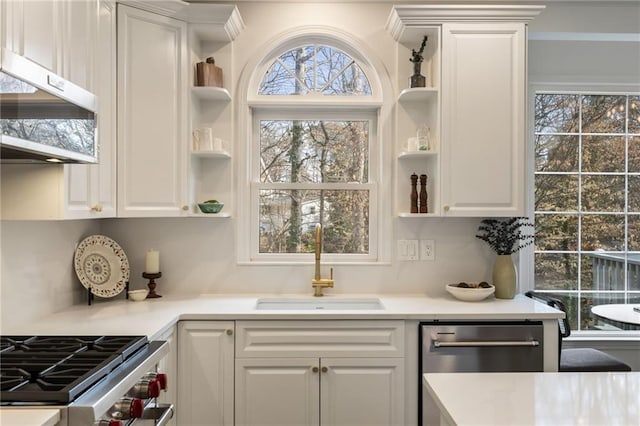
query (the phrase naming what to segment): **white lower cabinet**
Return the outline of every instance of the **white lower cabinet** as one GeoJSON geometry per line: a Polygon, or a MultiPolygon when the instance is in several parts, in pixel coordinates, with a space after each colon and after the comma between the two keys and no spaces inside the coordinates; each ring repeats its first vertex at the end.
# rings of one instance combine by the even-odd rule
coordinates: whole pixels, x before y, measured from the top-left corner
{"type": "Polygon", "coordinates": [[[236,378],[235,401],[237,426],[250,425],[353,425],[404,425],[404,323],[400,321],[239,321],[236,325],[236,378]]]}
{"type": "Polygon", "coordinates": [[[234,426],[234,321],[180,321],[178,325],[178,392],[176,408],[176,424],[187,426],[234,426]]]}

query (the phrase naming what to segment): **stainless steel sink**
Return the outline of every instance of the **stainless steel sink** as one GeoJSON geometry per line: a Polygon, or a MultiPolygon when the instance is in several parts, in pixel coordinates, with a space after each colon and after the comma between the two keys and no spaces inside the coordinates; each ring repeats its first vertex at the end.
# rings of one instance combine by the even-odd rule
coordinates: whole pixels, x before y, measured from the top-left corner
{"type": "Polygon", "coordinates": [[[288,298],[261,298],[257,300],[256,309],[259,310],[381,310],[385,308],[378,298],[288,298]]]}

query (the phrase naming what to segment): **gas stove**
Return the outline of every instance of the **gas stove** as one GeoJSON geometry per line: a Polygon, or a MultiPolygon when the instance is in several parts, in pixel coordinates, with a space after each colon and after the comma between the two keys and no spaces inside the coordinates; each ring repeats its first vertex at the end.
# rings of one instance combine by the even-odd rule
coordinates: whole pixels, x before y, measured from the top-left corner
{"type": "Polygon", "coordinates": [[[169,352],[168,343],[159,341],[149,342],[145,336],[1,336],[0,341],[0,401],[3,408],[9,408],[53,406],[61,409],[64,425],[133,425],[139,418],[140,424],[144,424],[145,418],[154,420],[153,424],[158,424],[158,417],[171,418],[173,407],[161,407],[155,399],[162,388],[166,389],[166,376],[156,371],[158,362],[169,352]]]}

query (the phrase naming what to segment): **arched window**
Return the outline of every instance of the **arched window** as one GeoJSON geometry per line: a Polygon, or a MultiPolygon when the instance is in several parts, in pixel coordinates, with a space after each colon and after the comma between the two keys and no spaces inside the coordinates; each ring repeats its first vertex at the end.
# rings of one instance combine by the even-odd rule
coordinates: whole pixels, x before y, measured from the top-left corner
{"type": "Polygon", "coordinates": [[[316,93],[324,95],[371,95],[371,88],[368,80],[362,69],[353,58],[340,50],[330,46],[313,44],[304,46],[287,51],[276,59],[270,67],[260,85],[259,95],[302,95],[310,93],[316,93]]]}
{"type": "Polygon", "coordinates": [[[324,237],[322,247],[323,257],[334,261],[377,260],[376,231],[378,213],[371,214],[377,207],[378,175],[377,112],[379,105],[365,100],[372,98],[372,86],[362,64],[342,49],[327,43],[303,42],[263,62],[261,79],[255,81],[249,104],[252,108],[252,138],[251,257],[257,260],[306,260],[315,249],[315,225],[322,224],[324,237]],[[254,105],[251,99],[260,99],[254,105]]]}

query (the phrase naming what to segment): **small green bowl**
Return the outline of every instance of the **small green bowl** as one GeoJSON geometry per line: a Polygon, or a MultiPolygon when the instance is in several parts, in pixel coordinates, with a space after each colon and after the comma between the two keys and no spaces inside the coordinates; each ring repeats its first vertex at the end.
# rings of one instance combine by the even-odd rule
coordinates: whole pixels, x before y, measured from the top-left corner
{"type": "Polygon", "coordinates": [[[222,209],[224,207],[224,203],[199,203],[198,206],[202,213],[208,214],[212,214],[219,213],[222,209]]]}

